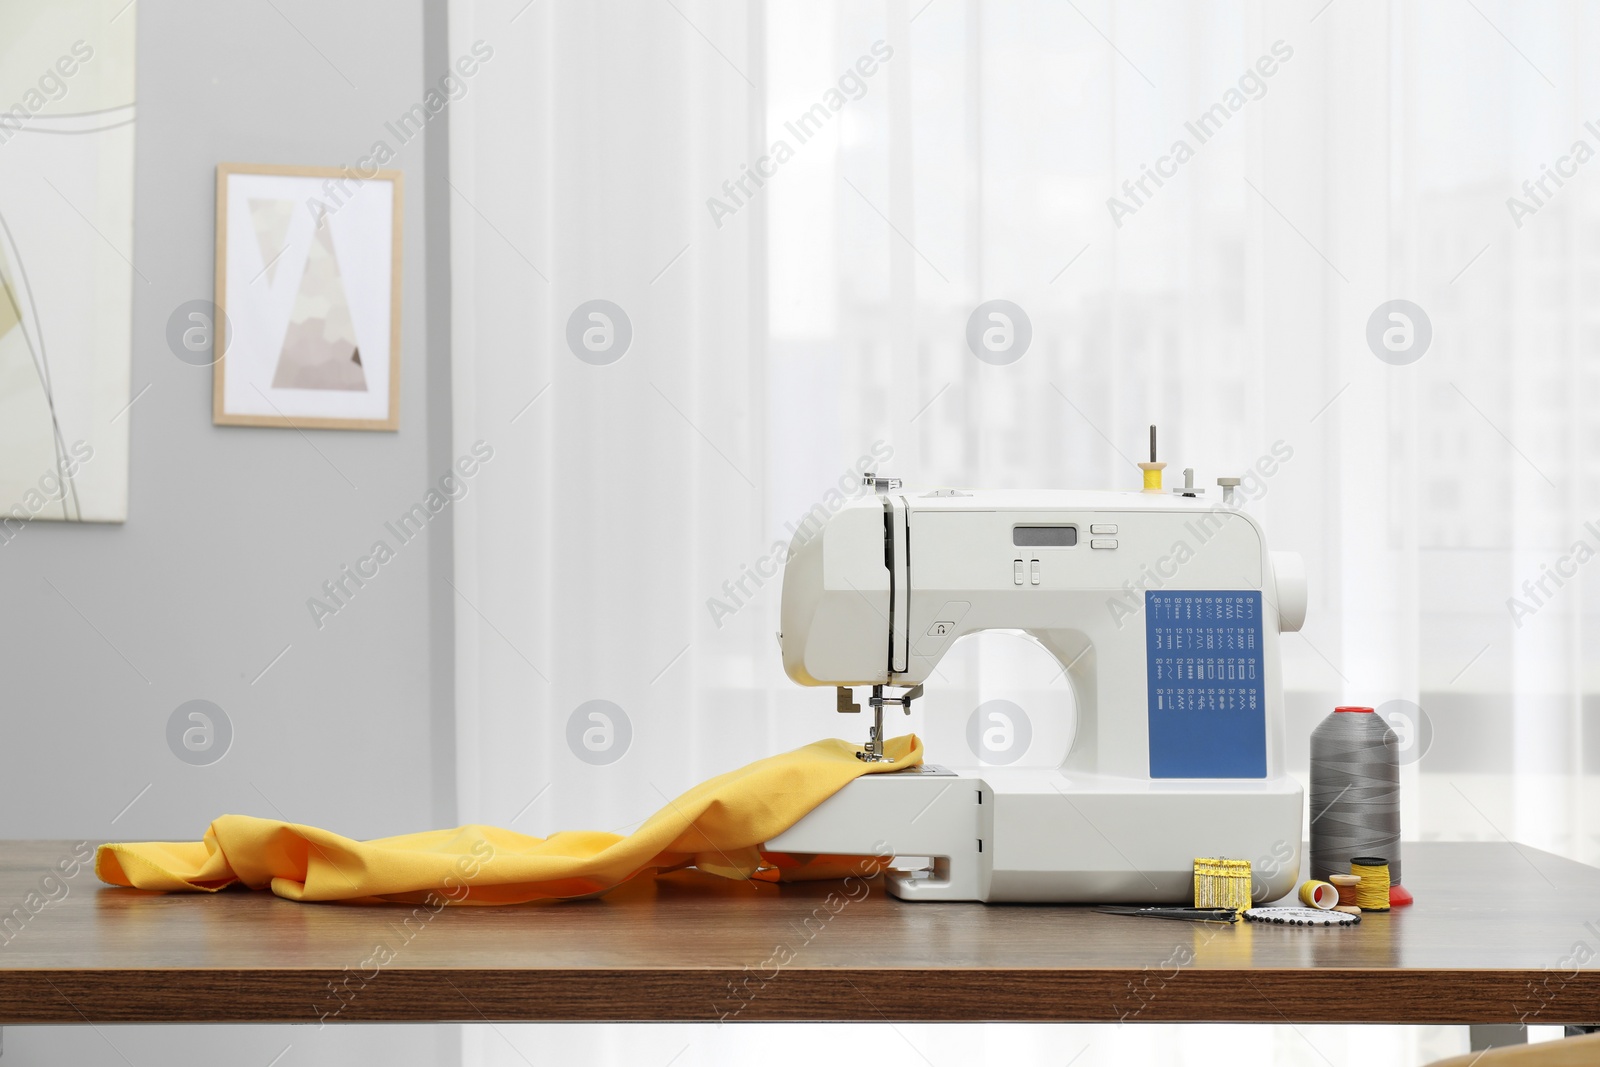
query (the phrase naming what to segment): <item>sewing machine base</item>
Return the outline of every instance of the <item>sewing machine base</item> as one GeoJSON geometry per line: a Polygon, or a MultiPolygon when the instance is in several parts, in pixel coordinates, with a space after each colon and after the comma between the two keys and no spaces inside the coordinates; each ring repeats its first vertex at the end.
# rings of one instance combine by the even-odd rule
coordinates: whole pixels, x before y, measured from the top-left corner
{"type": "Polygon", "coordinates": [[[927,871],[887,873],[887,891],[902,899],[1035,903],[1189,903],[1193,893],[1192,861],[1199,856],[1224,856],[1251,860],[1257,900],[1274,900],[1292,891],[1299,872],[1303,790],[1291,777],[1256,780],[1133,780],[1063,772],[1059,769],[989,767],[955,770],[930,766],[858,778],[765,847],[772,851],[930,858],[927,871]]]}

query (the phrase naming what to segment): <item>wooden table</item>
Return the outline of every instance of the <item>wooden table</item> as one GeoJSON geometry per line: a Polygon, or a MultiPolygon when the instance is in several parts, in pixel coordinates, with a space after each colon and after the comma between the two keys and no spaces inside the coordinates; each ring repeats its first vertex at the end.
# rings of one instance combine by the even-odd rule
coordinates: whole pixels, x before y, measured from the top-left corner
{"type": "Polygon", "coordinates": [[[0,844],[0,1023],[604,1020],[1187,1021],[1594,1024],[1600,1016],[1600,871],[1536,850],[1503,844],[1407,844],[1405,881],[1418,900],[1412,908],[1368,916],[1354,929],[1205,925],[1101,915],[1081,907],[906,903],[887,897],[876,883],[858,883],[854,900],[836,883],[787,886],[726,881],[690,871],[623,888],[600,900],[509,907],[441,909],[290,903],[265,894],[158,895],[101,886],[87,870],[52,890],[42,878],[74,843],[37,841],[0,844]],[[30,914],[29,892],[59,898],[30,914]]]}

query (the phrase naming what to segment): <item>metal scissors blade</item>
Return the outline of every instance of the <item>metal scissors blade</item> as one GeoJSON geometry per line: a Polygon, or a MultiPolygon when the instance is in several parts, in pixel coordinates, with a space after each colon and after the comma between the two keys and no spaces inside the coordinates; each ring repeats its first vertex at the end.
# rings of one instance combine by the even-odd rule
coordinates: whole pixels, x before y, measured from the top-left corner
{"type": "Polygon", "coordinates": [[[1238,919],[1237,910],[1226,908],[1211,908],[1140,906],[1108,906],[1097,906],[1096,911],[1108,914],[1123,915],[1205,922],[1237,923],[1238,919]]]}

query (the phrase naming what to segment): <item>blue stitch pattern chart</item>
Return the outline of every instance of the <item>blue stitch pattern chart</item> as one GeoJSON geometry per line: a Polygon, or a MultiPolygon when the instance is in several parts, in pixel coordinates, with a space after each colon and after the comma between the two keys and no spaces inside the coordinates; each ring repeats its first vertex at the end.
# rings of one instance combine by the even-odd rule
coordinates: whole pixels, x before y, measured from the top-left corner
{"type": "Polygon", "coordinates": [[[1260,591],[1145,591],[1150,774],[1152,778],[1264,778],[1266,774],[1265,706],[1261,597],[1260,591]]]}

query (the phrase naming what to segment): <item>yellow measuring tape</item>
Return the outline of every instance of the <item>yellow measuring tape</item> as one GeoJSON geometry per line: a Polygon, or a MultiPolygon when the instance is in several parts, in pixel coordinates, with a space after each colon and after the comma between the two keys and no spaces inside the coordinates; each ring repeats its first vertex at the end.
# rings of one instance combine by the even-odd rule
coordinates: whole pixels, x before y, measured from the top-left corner
{"type": "Polygon", "coordinates": [[[1331,910],[1336,907],[1339,901],[1339,891],[1329,882],[1317,880],[1308,880],[1301,885],[1298,892],[1299,900],[1307,906],[1321,910],[1331,910]]]}

